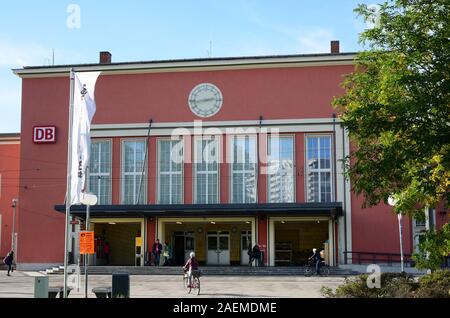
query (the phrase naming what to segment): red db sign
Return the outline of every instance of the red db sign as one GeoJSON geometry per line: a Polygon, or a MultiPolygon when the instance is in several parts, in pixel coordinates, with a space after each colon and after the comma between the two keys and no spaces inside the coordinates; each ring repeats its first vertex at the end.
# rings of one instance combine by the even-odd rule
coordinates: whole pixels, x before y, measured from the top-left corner
{"type": "Polygon", "coordinates": [[[33,128],[33,142],[36,143],[55,143],[56,141],[56,126],[36,126],[34,127],[33,128]]]}

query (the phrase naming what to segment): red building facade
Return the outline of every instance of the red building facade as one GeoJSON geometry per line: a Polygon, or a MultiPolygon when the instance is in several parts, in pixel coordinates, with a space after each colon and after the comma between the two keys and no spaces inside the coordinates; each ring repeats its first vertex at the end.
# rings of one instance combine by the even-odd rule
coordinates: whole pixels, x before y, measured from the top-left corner
{"type": "MultiPolygon", "coordinates": [[[[97,246],[96,265],[106,264],[101,248],[107,241],[111,248],[110,265],[143,265],[149,261],[149,253],[156,238],[171,245],[173,264],[183,263],[190,251],[195,251],[201,263],[209,265],[243,265],[248,263],[247,247],[258,244],[263,252],[264,263],[271,266],[302,265],[313,248],[323,249],[330,266],[355,262],[355,252],[399,253],[398,222],[390,207],[382,205],[369,209],[361,209],[362,200],[353,194],[340,162],[351,150],[348,135],[334,116],[332,98],[343,93],[340,85],[345,75],[353,71],[354,53],[327,54],[116,63],[43,67],[26,67],[14,72],[22,78],[21,168],[18,216],[18,262],[26,268],[62,263],[64,254],[64,200],[66,185],[69,88],[69,72],[72,67],[77,71],[103,71],[96,84],[97,111],[93,120],[89,190],[99,196],[99,204],[91,209],[97,246]],[[33,128],[37,126],[56,126],[56,143],[33,143],[33,128]]],[[[414,238],[424,225],[404,218],[404,253],[412,253],[415,245],[414,238]]],[[[84,206],[73,206],[73,217],[82,221],[86,215],[84,206]]],[[[74,224],[71,245],[75,261],[77,254],[76,232],[81,228],[74,224]]],[[[438,224],[447,222],[447,214],[432,213],[438,224]]]]}
{"type": "Polygon", "coordinates": [[[19,189],[19,181],[20,169],[19,165],[20,151],[20,138],[19,134],[0,134],[0,255],[5,256],[12,249],[17,250],[14,245],[15,243],[17,246],[17,236],[13,234],[18,232],[17,216],[14,223],[14,206],[16,206],[16,212],[17,212],[19,189]],[[14,236],[15,238],[14,243],[12,242],[14,236]]]}

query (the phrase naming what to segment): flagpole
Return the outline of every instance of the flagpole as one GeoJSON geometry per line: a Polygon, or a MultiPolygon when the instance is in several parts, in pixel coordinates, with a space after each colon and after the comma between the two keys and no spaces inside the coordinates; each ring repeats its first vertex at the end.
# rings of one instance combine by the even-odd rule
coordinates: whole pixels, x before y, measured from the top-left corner
{"type": "Polygon", "coordinates": [[[65,232],[65,238],[64,261],[64,298],[68,298],[68,288],[67,284],[68,276],[68,257],[70,226],[70,217],[71,195],[71,183],[72,151],[72,133],[73,119],[74,97],[74,71],[71,67],[70,74],[70,87],[69,110],[69,119],[68,142],[68,151],[67,174],[67,182],[66,205],[65,232]]]}

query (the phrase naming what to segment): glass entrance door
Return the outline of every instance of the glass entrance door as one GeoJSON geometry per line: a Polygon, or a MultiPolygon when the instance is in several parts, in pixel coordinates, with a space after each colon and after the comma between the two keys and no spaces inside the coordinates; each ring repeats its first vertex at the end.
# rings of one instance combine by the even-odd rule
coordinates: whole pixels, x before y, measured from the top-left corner
{"type": "Polygon", "coordinates": [[[207,259],[207,265],[229,265],[230,263],[229,232],[208,232],[207,239],[207,248],[208,252],[207,259]]]}

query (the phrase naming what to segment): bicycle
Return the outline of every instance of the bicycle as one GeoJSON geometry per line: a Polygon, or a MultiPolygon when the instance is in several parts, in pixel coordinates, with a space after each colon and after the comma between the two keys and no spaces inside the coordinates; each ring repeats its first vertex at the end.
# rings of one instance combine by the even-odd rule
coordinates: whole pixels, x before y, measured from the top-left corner
{"type": "Polygon", "coordinates": [[[183,287],[187,290],[189,295],[194,289],[194,295],[199,295],[200,293],[200,278],[201,274],[200,270],[193,270],[191,274],[191,284],[189,287],[189,281],[188,272],[184,271],[183,283],[183,287]]]}
{"type": "MultiPolygon", "coordinates": [[[[313,275],[316,272],[316,268],[315,263],[313,260],[308,260],[308,262],[306,266],[305,265],[305,270],[304,275],[308,277],[313,275]]],[[[321,265],[319,271],[319,275],[322,276],[327,276],[330,274],[330,270],[328,265],[323,261],[321,261],[321,265]]]]}

